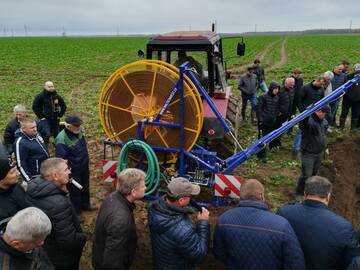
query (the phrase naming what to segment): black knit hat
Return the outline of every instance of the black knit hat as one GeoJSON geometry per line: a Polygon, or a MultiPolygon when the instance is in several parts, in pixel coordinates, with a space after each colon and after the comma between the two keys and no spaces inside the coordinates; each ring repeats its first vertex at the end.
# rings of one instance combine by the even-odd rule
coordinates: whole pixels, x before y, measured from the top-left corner
{"type": "Polygon", "coordinates": [[[7,175],[10,170],[13,166],[11,166],[9,159],[0,159],[0,181],[4,179],[7,175]]]}

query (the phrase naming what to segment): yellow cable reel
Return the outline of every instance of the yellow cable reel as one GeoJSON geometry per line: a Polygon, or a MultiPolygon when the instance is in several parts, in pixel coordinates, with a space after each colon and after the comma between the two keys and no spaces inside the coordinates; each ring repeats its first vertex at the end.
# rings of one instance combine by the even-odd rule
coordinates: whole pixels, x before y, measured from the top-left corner
{"type": "MultiPolygon", "coordinates": [[[[118,69],[110,76],[103,86],[99,98],[99,115],[103,129],[110,140],[114,142],[124,142],[133,138],[138,139],[137,129],[138,127],[138,121],[150,122],[154,120],[163,106],[170,93],[174,88],[179,79],[178,68],[166,62],[155,60],[141,60],[126,65],[118,69]]],[[[184,123],[184,130],[185,134],[184,147],[185,150],[191,150],[197,140],[202,128],[203,122],[203,107],[200,95],[192,81],[186,76],[184,76],[184,104],[185,108],[184,123]]],[[[160,126],[154,126],[144,125],[143,134],[145,142],[152,146],[157,146],[169,148],[180,148],[180,129],[160,126]]],[[[159,121],[165,123],[180,123],[180,91],[177,92],[159,121]]],[[[169,153],[161,155],[158,153],[160,163],[161,161],[169,163],[176,161],[177,155],[173,153],[169,153]]]]}

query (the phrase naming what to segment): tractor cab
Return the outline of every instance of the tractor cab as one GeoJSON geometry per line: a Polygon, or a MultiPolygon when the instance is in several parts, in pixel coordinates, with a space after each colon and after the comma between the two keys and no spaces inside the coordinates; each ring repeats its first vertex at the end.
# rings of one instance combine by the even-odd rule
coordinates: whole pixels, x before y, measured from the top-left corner
{"type": "MultiPolygon", "coordinates": [[[[189,67],[193,69],[199,81],[207,91],[211,97],[223,99],[227,96],[229,91],[226,80],[227,80],[226,71],[224,70],[223,47],[222,40],[219,34],[211,31],[180,31],[154,36],[147,44],[146,58],[165,61],[176,66],[181,65],[184,61],[189,61],[189,67]]],[[[244,55],[244,49],[241,54],[244,55]]],[[[237,53],[241,53],[239,49],[237,53]]]]}

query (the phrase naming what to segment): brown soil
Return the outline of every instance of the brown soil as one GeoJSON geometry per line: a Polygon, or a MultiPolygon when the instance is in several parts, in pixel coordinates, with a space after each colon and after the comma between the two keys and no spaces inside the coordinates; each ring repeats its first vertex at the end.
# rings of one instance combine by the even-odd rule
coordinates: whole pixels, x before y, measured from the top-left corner
{"type": "Polygon", "coordinates": [[[330,157],[329,155],[330,162],[324,165],[320,172],[320,175],[325,176],[333,183],[333,192],[330,204],[330,208],[337,213],[350,221],[358,231],[360,228],[360,153],[359,149],[360,141],[360,133],[349,136],[351,137],[340,138],[330,145],[330,157]]]}

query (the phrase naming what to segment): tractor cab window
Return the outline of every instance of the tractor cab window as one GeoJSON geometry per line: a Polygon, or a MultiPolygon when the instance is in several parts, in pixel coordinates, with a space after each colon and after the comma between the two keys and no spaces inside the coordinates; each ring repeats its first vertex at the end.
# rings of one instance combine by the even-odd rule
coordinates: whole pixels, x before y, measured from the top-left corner
{"type": "Polygon", "coordinates": [[[188,61],[189,63],[189,67],[194,71],[195,75],[206,90],[208,86],[206,82],[208,81],[208,72],[207,53],[205,52],[180,51],[179,51],[173,51],[171,54],[171,62],[174,66],[178,67],[182,64],[188,61]]]}

